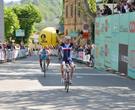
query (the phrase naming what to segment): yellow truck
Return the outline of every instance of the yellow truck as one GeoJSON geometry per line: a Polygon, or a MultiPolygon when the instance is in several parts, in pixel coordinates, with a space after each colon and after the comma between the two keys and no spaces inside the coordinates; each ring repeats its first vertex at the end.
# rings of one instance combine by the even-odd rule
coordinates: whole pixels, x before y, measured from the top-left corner
{"type": "Polygon", "coordinates": [[[38,39],[40,44],[42,47],[51,46],[56,46],[57,44],[57,38],[56,29],[53,27],[48,27],[44,29],[40,32],[39,37],[38,39]]]}

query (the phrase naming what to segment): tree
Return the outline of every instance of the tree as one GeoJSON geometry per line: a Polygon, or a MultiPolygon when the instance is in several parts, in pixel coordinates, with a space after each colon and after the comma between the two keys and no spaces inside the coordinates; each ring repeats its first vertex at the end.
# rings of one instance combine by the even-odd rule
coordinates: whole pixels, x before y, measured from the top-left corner
{"type": "Polygon", "coordinates": [[[96,12],[96,0],[87,0],[89,7],[91,13],[95,14],[96,12]]]}
{"type": "Polygon", "coordinates": [[[30,35],[33,31],[34,27],[33,28],[34,24],[34,23],[38,23],[40,22],[42,18],[40,13],[37,7],[31,4],[26,5],[13,7],[14,12],[15,12],[18,17],[20,24],[20,28],[25,30],[25,36],[23,40],[25,44],[26,42],[27,44],[30,35]]]}
{"type": "Polygon", "coordinates": [[[19,29],[20,25],[19,26],[19,21],[17,15],[13,12],[11,8],[5,8],[4,11],[4,17],[5,31],[5,39],[9,41],[10,37],[11,37],[13,40],[15,36],[14,35],[15,30],[18,29],[19,29]]]}
{"type": "Polygon", "coordinates": [[[85,13],[85,15],[86,13],[93,22],[96,15],[96,0],[84,0],[84,4],[86,8],[84,9],[83,9],[85,13]]]}
{"type": "Polygon", "coordinates": [[[91,30],[90,31],[91,37],[90,41],[94,43],[94,26],[96,14],[96,0],[84,0],[84,3],[85,7],[80,7],[80,8],[85,16],[88,16],[89,24],[91,30]]]}

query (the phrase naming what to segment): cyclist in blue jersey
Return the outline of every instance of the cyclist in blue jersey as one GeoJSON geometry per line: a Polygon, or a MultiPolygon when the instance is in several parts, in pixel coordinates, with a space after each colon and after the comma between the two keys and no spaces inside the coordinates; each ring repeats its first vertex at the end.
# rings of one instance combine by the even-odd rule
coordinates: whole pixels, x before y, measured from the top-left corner
{"type": "Polygon", "coordinates": [[[49,55],[48,57],[48,52],[45,46],[44,48],[42,48],[39,52],[39,61],[41,69],[41,71],[43,71],[42,62],[42,60],[46,60],[47,64],[47,68],[50,62],[49,55]]]}
{"type": "Polygon", "coordinates": [[[69,63],[69,64],[71,68],[70,81],[71,84],[73,82],[71,81],[73,76],[74,68],[75,66],[73,62],[71,52],[72,52],[73,44],[72,42],[71,44],[71,37],[69,36],[65,36],[64,42],[61,44],[62,60],[61,69],[62,82],[63,81],[65,80],[64,73],[64,68],[63,68],[65,64],[65,63],[69,63]]]}

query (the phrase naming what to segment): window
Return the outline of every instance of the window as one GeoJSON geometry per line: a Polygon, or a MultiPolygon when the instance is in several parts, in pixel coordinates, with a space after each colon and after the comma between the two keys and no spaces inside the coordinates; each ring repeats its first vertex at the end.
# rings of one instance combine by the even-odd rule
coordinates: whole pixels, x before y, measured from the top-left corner
{"type": "Polygon", "coordinates": [[[71,5],[71,17],[73,17],[73,5],[71,5]]]}
{"type": "Polygon", "coordinates": [[[66,18],[68,18],[68,6],[66,6],[66,18]]]}

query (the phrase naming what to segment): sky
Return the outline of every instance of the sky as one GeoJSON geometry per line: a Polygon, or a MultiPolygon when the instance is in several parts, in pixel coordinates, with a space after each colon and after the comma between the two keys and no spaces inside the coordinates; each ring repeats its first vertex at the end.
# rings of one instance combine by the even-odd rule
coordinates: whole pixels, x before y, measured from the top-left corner
{"type": "Polygon", "coordinates": [[[19,0],[4,0],[4,2],[5,2],[8,3],[6,2],[17,1],[21,1],[19,0]]]}

